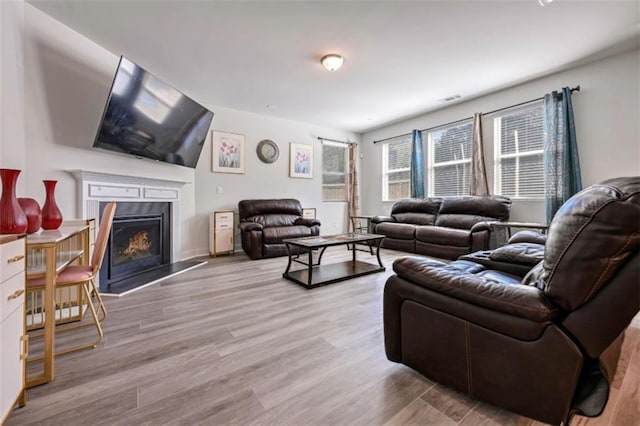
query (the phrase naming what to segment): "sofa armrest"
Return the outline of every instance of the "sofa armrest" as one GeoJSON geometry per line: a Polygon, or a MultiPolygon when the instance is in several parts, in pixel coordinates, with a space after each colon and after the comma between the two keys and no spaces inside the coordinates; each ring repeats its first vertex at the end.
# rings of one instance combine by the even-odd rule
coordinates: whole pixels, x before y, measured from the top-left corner
{"type": "Polygon", "coordinates": [[[470,232],[473,233],[484,231],[488,231],[489,232],[493,231],[493,223],[495,223],[496,222],[485,221],[481,221],[483,222],[478,222],[473,225],[470,229],[470,232]]]}
{"type": "Polygon", "coordinates": [[[518,284],[504,284],[463,271],[456,267],[439,261],[417,258],[401,258],[394,261],[393,268],[397,275],[417,285],[464,302],[536,322],[548,322],[557,316],[557,310],[547,299],[543,292],[536,287],[518,284]]]}
{"type": "Polygon", "coordinates": [[[314,218],[299,218],[293,223],[296,225],[301,225],[310,227],[315,226],[321,226],[321,222],[318,219],[314,218]]]}
{"type": "Polygon", "coordinates": [[[534,243],[543,245],[546,243],[547,235],[541,231],[527,230],[523,230],[515,233],[508,239],[508,244],[517,243],[534,243]]]}
{"type": "Polygon", "coordinates": [[[373,216],[371,219],[371,221],[374,225],[375,224],[386,222],[395,222],[395,220],[393,217],[389,216],[386,216],[381,215],[377,216],[373,216]]]}
{"type": "Polygon", "coordinates": [[[237,226],[240,228],[241,232],[249,232],[255,230],[255,231],[259,231],[263,230],[263,225],[255,222],[242,222],[237,226]]]}
{"type": "Polygon", "coordinates": [[[532,267],[544,259],[544,245],[526,242],[522,242],[518,243],[513,243],[505,245],[494,250],[489,254],[489,258],[495,261],[528,265],[532,267]]]}

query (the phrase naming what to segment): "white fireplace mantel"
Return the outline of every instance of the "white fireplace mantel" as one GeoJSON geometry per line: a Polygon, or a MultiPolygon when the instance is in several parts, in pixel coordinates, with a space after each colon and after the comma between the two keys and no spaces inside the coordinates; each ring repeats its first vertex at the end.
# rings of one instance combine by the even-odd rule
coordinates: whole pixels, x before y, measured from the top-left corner
{"type": "Polygon", "coordinates": [[[99,208],[100,202],[120,201],[129,202],[169,202],[171,206],[171,227],[172,237],[171,262],[180,261],[180,196],[181,188],[189,182],[161,179],[129,176],[82,170],[71,170],[67,171],[76,178],[77,182],[78,217],[86,219],[94,219],[99,223],[99,208]]]}

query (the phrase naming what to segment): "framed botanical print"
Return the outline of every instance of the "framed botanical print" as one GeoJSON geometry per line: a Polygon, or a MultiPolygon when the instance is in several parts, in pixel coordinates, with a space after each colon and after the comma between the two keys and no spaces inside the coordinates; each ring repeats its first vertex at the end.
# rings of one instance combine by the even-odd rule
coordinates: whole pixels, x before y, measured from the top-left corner
{"type": "Polygon", "coordinates": [[[312,178],[313,166],[313,145],[290,143],[290,169],[289,176],[295,178],[312,178]]]}
{"type": "Polygon", "coordinates": [[[245,136],[241,134],[231,133],[213,130],[212,133],[212,171],[224,173],[237,173],[241,174],[245,173],[245,136]]]}

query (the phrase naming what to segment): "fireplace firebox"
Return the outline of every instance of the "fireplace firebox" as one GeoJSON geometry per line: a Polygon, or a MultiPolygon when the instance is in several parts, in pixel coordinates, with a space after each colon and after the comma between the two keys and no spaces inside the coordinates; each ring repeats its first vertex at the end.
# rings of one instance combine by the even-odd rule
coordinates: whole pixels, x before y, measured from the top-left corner
{"type": "MultiPolygon", "coordinates": [[[[130,281],[138,275],[166,265],[170,264],[171,244],[171,226],[170,203],[160,202],[118,202],[104,260],[100,272],[99,282],[101,291],[107,292],[125,281],[130,281]]],[[[100,203],[100,215],[102,215],[106,203],[100,203]]]]}

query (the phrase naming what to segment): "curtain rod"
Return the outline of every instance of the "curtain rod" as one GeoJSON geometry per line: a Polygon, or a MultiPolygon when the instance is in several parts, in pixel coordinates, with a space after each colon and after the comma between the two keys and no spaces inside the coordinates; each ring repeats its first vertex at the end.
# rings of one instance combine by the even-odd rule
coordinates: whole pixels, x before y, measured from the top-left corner
{"type": "Polygon", "coordinates": [[[344,141],[333,139],[321,137],[318,136],[317,139],[320,141],[326,141],[339,143],[346,144],[357,144],[357,142],[344,141]]]}
{"type": "MultiPolygon", "coordinates": [[[[544,97],[537,98],[526,101],[516,104],[504,107],[488,112],[480,114],[482,116],[489,115],[508,109],[513,108],[524,105],[534,102],[539,101],[544,99],[544,97]]],[[[461,122],[466,121],[473,119],[473,116],[471,116],[435,126],[429,127],[430,128],[421,129],[420,132],[430,131],[431,130],[447,126],[461,122]]],[[[412,135],[412,131],[408,133],[402,134],[378,140],[374,140],[373,143],[375,144],[383,142],[401,137],[412,135]]],[[[570,89],[571,92],[580,91],[580,85],[570,89]]]]}

